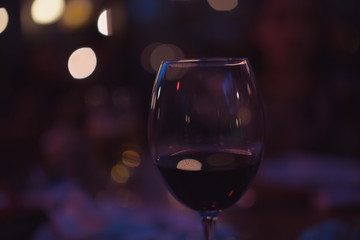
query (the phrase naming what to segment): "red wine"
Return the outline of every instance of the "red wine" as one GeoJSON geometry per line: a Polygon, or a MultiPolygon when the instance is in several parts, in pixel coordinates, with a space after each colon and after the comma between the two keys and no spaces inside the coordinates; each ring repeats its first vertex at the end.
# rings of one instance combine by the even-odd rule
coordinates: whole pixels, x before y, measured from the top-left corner
{"type": "Polygon", "coordinates": [[[171,193],[181,202],[191,208],[198,211],[205,211],[220,210],[228,207],[234,204],[243,194],[250,184],[257,171],[260,159],[250,152],[241,150],[222,150],[221,152],[217,151],[184,151],[167,156],[158,157],[156,164],[160,171],[171,193]]]}

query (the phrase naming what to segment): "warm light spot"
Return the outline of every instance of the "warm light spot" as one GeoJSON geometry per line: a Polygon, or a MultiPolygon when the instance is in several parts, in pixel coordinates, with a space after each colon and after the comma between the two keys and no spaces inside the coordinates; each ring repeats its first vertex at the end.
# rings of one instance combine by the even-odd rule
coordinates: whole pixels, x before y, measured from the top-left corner
{"type": "Polygon", "coordinates": [[[71,75],[76,79],[82,79],[87,77],[91,75],[95,69],[96,67],[97,61],[96,56],[94,52],[91,48],[85,47],[84,48],[80,48],[73,52],[69,58],[68,63],[68,68],[71,75]]]}
{"type": "Polygon", "coordinates": [[[31,14],[34,21],[35,22],[39,24],[50,24],[55,22],[60,19],[64,11],[65,7],[65,1],[63,0],[34,0],[31,7],[31,14]]]}
{"type": "Polygon", "coordinates": [[[62,25],[65,27],[72,29],[80,28],[89,22],[92,12],[93,7],[91,1],[87,0],[71,0],[73,1],[68,1],[65,8],[64,14],[61,20],[62,25]]]}
{"type": "Polygon", "coordinates": [[[190,65],[185,64],[185,65],[190,66],[198,66],[195,64],[196,65],[191,64],[194,63],[202,61],[201,59],[182,59],[177,61],[180,63],[187,63],[190,65]]]}
{"type": "Polygon", "coordinates": [[[200,161],[193,159],[184,159],[180,161],[179,161],[177,165],[177,169],[189,171],[200,171],[202,167],[202,165],[200,161]]]}
{"type": "Polygon", "coordinates": [[[104,10],[99,16],[97,23],[98,31],[103,35],[107,36],[112,35],[111,26],[111,10],[104,10]]]}
{"type": "Polygon", "coordinates": [[[8,20],[9,20],[8,14],[5,8],[0,8],[0,33],[2,33],[6,28],[8,24],[8,20]]]}
{"type": "Polygon", "coordinates": [[[118,183],[125,183],[129,180],[130,176],[130,172],[128,168],[126,166],[122,165],[115,165],[111,170],[111,177],[113,180],[114,181],[118,183]]]}
{"type": "Polygon", "coordinates": [[[177,91],[179,91],[180,83],[178,80],[177,84],[177,88],[176,86],[177,91]]]}
{"type": "Polygon", "coordinates": [[[233,156],[227,153],[217,153],[209,156],[208,161],[207,161],[210,165],[218,167],[219,166],[224,166],[229,165],[235,161],[233,160],[235,160],[233,156]]]}
{"type": "Polygon", "coordinates": [[[131,150],[127,150],[122,153],[122,158],[121,160],[123,164],[129,167],[138,167],[140,164],[141,160],[140,155],[136,152],[131,150]]]}
{"type": "Polygon", "coordinates": [[[238,4],[238,0],[208,0],[209,5],[215,10],[218,11],[230,11],[234,9],[238,4]]]}

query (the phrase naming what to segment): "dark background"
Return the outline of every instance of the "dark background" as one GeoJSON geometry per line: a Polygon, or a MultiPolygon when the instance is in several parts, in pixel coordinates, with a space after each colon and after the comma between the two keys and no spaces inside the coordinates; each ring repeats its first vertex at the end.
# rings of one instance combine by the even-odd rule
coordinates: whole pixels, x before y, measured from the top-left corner
{"type": "MultiPolygon", "coordinates": [[[[122,203],[121,207],[132,209],[134,202],[147,209],[163,204],[172,206],[160,181],[152,168],[147,145],[147,117],[151,91],[159,61],[175,58],[224,57],[248,57],[253,67],[259,90],[263,98],[267,129],[264,168],[250,192],[256,195],[256,200],[240,205],[224,214],[224,220],[244,239],[298,239],[307,228],[331,219],[336,219],[317,233],[319,237],[301,239],[333,239],[321,237],[323,232],[336,239],[357,239],[359,231],[360,182],[359,178],[360,134],[360,10],[358,1],[262,0],[250,1],[238,0],[237,7],[230,11],[215,11],[206,0],[171,0],[87,1],[93,7],[89,17],[82,26],[71,28],[63,24],[63,20],[47,25],[37,25],[29,15],[31,1],[16,1],[4,0],[0,4],[9,13],[9,24],[0,37],[0,231],[1,239],[91,239],[98,239],[99,232],[79,235],[64,232],[62,228],[55,228],[58,217],[54,212],[58,206],[49,207],[49,188],[57,192],[64,182],[69,182],[69,190],[75,186],[92,201],[104,196],[122,203]],[[68,71],[67,64],[70,53],[81,47],[92,47],[97,57],[96,70],[86,79],[74,79],[68,71]],[[111,9],[112,36],[103,36],[97,30],[98,15],[105,9],[111,9]],[[36,238],[36,230],[49,223],[53,233],[52,238],[36,238]],[[128,169],[114,177],[112,168],[118,165],[128,169]],[[124,157],[134,162],[137,167],[122,164],[124,157]],[[336,186],[331,185],[334,176],[339,179],[336,186]],[[326,191],[330,189],[344,189],[349,191],[326,191]],[[350,238],[336,238],[343,233],[350,238]]],[[[60,206],[72,205],[72,200],[64,199],[60,206]]]]}

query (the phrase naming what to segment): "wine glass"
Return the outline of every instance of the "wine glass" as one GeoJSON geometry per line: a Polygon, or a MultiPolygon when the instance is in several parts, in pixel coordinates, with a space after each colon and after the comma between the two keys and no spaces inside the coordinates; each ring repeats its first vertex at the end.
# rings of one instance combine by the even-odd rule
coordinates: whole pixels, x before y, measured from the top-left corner
{"type": "Polygon", "coordinates": [[[202,218],[204,232],[206,240],[212,239],[215,225],[219,212],[236,203],[246,190],[255,176],[263,155],[264,143],[264,120],[262,106],[257,92],[251,67],[246,58],[208,58],[204,59],[189,59],[166,61],[162,62],[153,87],[148,126],[148,137],[152,158],[173,196],[188,207],[198,212],[202,218]]]}

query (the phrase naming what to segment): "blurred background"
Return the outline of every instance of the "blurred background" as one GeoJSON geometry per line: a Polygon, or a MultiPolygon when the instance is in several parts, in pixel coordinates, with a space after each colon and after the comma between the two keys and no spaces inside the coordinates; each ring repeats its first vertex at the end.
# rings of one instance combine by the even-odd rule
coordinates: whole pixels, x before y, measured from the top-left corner
{"type": "Polygon", "coordinates": [[[151,91],[157,70],[162,60],[207,57],[248,57],[253,67],[258,87],[263,99],[266,118],[266,150],[264,160],[255,182],[238,204],[221,215],[218,232],[219,239],[360,239],[360,3],[355,0],[77,0],[1,0],[0,8],[0,239],[66,240],[101,239],[201,239],[200,223],[197,214],[181,206],[168,194],[149,157],[147,143],[147,117],[151,91]]]}

